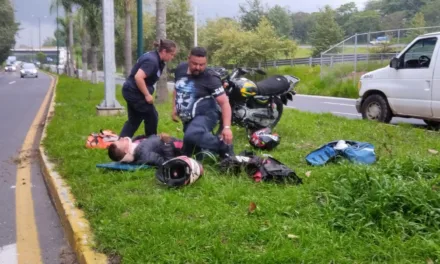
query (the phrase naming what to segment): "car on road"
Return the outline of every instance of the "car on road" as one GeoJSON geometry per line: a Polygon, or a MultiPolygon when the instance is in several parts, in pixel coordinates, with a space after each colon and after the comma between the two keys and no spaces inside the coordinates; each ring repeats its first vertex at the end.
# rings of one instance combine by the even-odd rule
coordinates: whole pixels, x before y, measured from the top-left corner
{"type": "Polygon", "coordinates": [[[362,75],[358,84],[360,98],[356,102],[356,110],[362,114],[363,119],[375,120],[386,123],[390,122],[393,117],[416,118],[424,120],[427,125],[435,127],[440,127],[440,32],[422,35],[417,37],[409,44],[395,57],[390,62],[388,66],[362,75]]]}
{"type": "Polygon", "coordinates": [[[33,77],[38,78],[38,71],[36,65],[32,63],[25,63],[22,65],[22,69],[20,70],[20,74],[21,78],[28,77],[33,77]]]}
{"type": "Polygon", "coordinates": [[[16,70],[16,66],[11,64],[7,64],[5,67],[5,71],[8,72],[15,72],[16,70]]]}

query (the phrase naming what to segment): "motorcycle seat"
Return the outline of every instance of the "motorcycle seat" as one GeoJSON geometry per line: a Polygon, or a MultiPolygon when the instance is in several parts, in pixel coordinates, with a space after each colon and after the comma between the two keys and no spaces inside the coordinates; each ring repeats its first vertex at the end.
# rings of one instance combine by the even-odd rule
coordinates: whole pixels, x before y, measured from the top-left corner
{"type": "Polygon", "coordinates": [[[269,96],[274,96],[282,94],[286,92],[290,89],[290,84],[289,82],[284,76],[280,75],[275,75],[256,83],[257,87],[257,93],[258,95],[269,96]]]}

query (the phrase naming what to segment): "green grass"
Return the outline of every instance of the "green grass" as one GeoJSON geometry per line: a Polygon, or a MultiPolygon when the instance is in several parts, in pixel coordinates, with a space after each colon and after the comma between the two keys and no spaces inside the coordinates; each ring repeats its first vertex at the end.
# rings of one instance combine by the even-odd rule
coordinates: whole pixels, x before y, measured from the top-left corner
{"type": "MultiPolygon", "coordinates": [[[[57,163],[57,169],[70,185],[80,207],[84,210],[97,239],[99,252],[121,256],[123,263],[359,263],[425,263],[428,258],[434,261],[440,261],[440,185],[440,166],[439,155],[430,154],[429,149],[440,150],[439,134],[405,126],[391,126],[359,120],[349,120],[326,114],[322,115],[286,110],[276,130],[281,136],[281,144],[270,154],[294,169],[304,182],[301,186],[278,185],[270,183],[254,183],[247,175],[231,176],[217,170],[215,165],[204,164],[206,173],[195,185],[176,190],[163,187],[157,183],[153,170],[134,172],[111,172],[95,168],[95,164],[110,161],[105,150],[87,150],[84,146],[87,135],[102,128],[112,129],[119,132],[125,120],[125,116],[111,117],[96,117],[95,107],[103,98],[103,85],[96,85],[60,76],[57,91],[57,101],[55,115],[48,128],[48,136],[43,142],[53,162],[57,163]],[[373,166],[358,166],[342,161],[317,168],[306,165],[305,156],[320,145],[336,139],[347,139],[372,142],[375,146],[379,161],[373,166]],[[252,214],[247,210],[252,201],[258,206],[252,214]],[[304,175],[310,171],[310,177],[304,175]]],[[[169,104],[157,105],[160,118],[159,130],[181,138],[180,125],[171,121],[169,104]]],[[[243,129],[234,128],[236,152],[249,149],[243,129]]],[[[119,87],[117,91],[118,101],[123,102],[119,87]]]]}
{"type": "Polygon", "coordinates": [[[298,94],[318,95],[339,97],[352,98],[358,98],[358,91],[357,84],[360,77],[361,73],[371,71],[385,66],[384,63],[378,62],[361,62],[358,63],[357,74],[353,74],[354,67],[352,63],[342,64],[344,63],[335,64],[332,68],[328,67],[324,68],[323,74],[323,78],[320,77],[321,70],[320,66],[309,67],[305,65],[291,66],[272,67],[267,69],[268,75],[279,74],[285,74],[297,76],[301,80],[297,87],[298,94]]]}

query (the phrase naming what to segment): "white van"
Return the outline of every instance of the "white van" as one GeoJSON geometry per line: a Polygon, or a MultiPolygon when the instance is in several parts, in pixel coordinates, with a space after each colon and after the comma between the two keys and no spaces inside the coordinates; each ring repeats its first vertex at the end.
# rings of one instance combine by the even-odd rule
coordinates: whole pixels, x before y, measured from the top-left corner
{"type": "Polygon", "coordinates": [[[360,97],[356,102],[357,111],[362,114],[363,118],[387,123],[391,121],[392,117],[407,117],[423,119],[428,125],[435,126],[440,126],[440,32],[422,35],[418,37],[409,44],[403,51],[390,61],[390,65],[386,67],[364,74],[361,78],[359,84],[359,93],[360,97]]]}

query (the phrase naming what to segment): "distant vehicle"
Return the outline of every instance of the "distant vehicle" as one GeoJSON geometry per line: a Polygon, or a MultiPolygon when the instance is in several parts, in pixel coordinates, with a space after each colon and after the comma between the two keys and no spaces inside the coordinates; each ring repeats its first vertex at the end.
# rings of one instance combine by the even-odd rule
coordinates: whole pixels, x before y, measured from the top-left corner
{"type": "Polygon", "coordinates": [[[16,66],[11,64],[7,64],[5,67],[5,71],[8,72],[15,72],[16,70],[16,66]]]}
{"type": "Polygon", "coordinates": [[[22,65],[22,69],[20,70],[20,74],[21,78],[28,77],[33,77],[38,78],[38,71],[36,65],[32,63],[25,63],[22,65]]]}
{"type": "Polygon", "coordinates": [[[378,37],[374,40],[369,42],[371,43],[370,44],[374,45],[381,44],[386,44],[390,42],[390,40],[388,36],[380,36],[382,37],[378,37]]]}
{"type": "Polygon", "coordinates": [[[389,66],[369,72],[361,76],[359,84],[359,98],[356,104],[357,111],[362,114],[364,119],[373,120],[387,123],[391,121],[392,117],[416,118],[421,119],[428,125],[434,127],[440,127],[440,32],[436,32],[420,36],[416,38],[395,57],[391,60],[389,66]]]}

